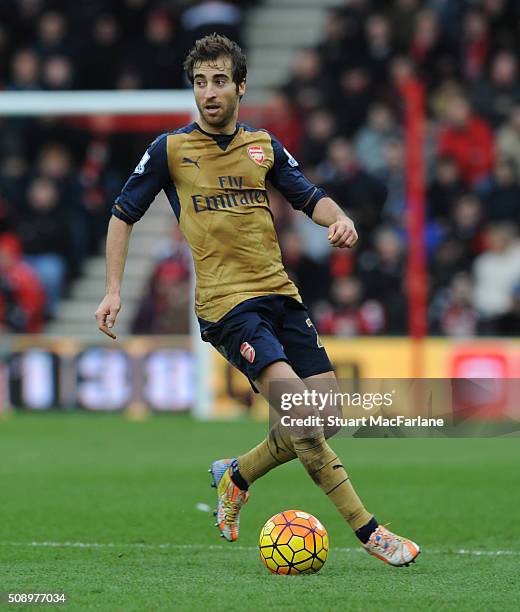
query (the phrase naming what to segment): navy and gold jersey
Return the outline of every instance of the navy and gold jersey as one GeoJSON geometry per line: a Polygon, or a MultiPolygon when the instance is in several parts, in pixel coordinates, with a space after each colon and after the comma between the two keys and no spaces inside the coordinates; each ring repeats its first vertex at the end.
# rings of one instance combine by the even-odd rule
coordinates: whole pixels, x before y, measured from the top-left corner
{"type": "Polygon", "coordinates": [[[302,210],[311,217],[315,204],[326,194],[307,180],[298,168],[298,164],[276,139],[265,130],[252,128],[239,122],[233,135],[215,135],[204,132],[195,122],[176,131],[159,136],[150,146],[118,196],[112,214],[131,225],[140,219],[160,191],[164,190],[193,254],[197,281],[195,303],[197,315],[208,322],[217,322],[234,307],[247,299],[273,294],[287,295],[301,301],[298,291],[284,270],[266,189],[267,180],[282,193],[295,209],[302,210]]]}

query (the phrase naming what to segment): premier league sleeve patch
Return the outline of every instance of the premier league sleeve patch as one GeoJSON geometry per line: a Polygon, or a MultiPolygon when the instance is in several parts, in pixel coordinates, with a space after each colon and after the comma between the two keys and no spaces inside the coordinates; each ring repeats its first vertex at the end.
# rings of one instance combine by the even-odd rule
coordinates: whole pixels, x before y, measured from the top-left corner
{"type": "Polygon", "coordinates": [[[147,150],[136,167],[134,171],[135,174],[143,174],[145,170],[145,167],[147,163],[150,159],[150,155],[147,150]]]}
{"type": "Polygon", "coordinates": [[[290,153],[285,147],[284,149],[283,149],[287,157],[288,162],[291,167],[297,167],[299,166],[298,162],[290,153]]]}

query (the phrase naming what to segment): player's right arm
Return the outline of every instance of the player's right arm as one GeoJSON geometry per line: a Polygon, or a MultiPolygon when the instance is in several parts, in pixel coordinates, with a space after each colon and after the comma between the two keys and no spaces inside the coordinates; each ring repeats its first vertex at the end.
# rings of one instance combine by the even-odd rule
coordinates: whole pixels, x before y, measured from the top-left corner
{"type": "Polygon", "coordinates": [[[106,293],[95,313],[99,330],[111,338],[117,339],[112,330],[121,307],[121,299],[120,295],[123,276],[133,224],[141,218],[157,195],[169,183],[169,176],[166,147],[166,135],[162,135],[151,144],[123,188],[114,205],[107,235],[106,250],[106,293]]]}
{"type": "Polygon", "coordinates": [[[112,215],[109,224],[106,243],[106,293],[95,314],[99,330],[111,338],[116,339],[115,334],[111,331],[121,308],[121,300],[120,293],[130,237],[133,226],[112,215]]]}

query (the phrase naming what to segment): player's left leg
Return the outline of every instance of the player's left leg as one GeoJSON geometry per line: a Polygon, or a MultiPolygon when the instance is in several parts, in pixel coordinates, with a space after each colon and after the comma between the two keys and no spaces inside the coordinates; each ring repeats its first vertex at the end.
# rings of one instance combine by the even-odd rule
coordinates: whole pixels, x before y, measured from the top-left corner
{"type": "MultiPolygon", "coordinates": [[[[217,508],[215,512],[216,522],[222,537],[231,542],[235,542],[238,537],[240,525],[240,510],[247,501],[249,496],[248,489],[251,484],[272,469],[296,458],[292,442],[286,430],[277,424],[271,430],[267,438],[251,450],[235,459],[226,459],[214,461],[209,470],[212,477],[212,484],[217,490],[217,508]]],[[[289,374],[293,379],[295,385],[294,389],[300,389],[305,388],[301,380],[296,376],[287,362],[280,360],[268,365],[265,369],[270,371],[274,376],[285,377],[289,374]]],[[[281,352],[280,357],[286,357],[281,352]]],[[[261,389],[260,385],[256,386],[261,389]]]]}
{"type": "MultiPolygon", "coordinates": [[[[366,542],[378,526],[373,516],[364,507],[355,491],[343,466],[325,439],[334,434],[338,428],[306,427],[300,428],[282,427],[279,422],[273,429],[269,437],[259,445],[247,453],[240,456],[231,471],[231,477],[245,489],[272,468],[282,463],[270,446],[271,439],[283,440],[287,461],[296,456],[313,479],[327,495],[361,540],[366,542]]],[[[269,365],[261,374],[257,382],[262,394],[274,409],[281,413],[282,394],[288,396],[302,395],[306,390],[315,391],[323,396],[340,391],[333,371],[300,379],[289,364],[281,361],[269,365]]],[[[304,418],[312,415],[312,406],[305,406],[289,416],[304,418]]],[[[320,413],[322,419],[338,411],[329,403],[320,413]]]]}
{"type": "MultiPolygon", "coordinates": [[[[266,296],[247,301],[229,314],[220,322],[206,327],[202,338],[208,341],[235,367],[239,370],[253,383],[264,368],[274,362],[287,360],[283,347],[276,335],[273,320],[280,318],[281,304],[283,300],[280,296],[266,296]]],[[[213,462],[209,470],[212,477],[212,484],[217,490],[216,525],[224,538],[232,542],[236,541],[239,533],[241,508],[248,500],[248,484],[274,467],[296,457],[289,440],[282,437],[279,430],[275,428],[269,437],[248,453],[249,465],[255,465],[255,475],[245,470],[247,481],[239,471],[237,459],[222,459],[213,462]]]]}
{"type": "MultiPolygon", "coordinates": [[[[413,563],[420,552],[419,546],[412,541],[390,532],[386,527],[379,525],[374,516],[366,510],[357,494],[341,461],[325,439],[335,432],[335,427],[329,428],[327,437],[325,427],[323,433],[309,429],[293,439],[295,451],[311,477],[320,488],[324,491],[353,530],[367,551],[390,565],[401,566],[413,563]]],[[[308,389],[316,391],[323,398],[328,397],[333,398],[335,393],[341,392],[333,371],[302,379],[308,389]]],[[[336,405],[323,406],[322,412],[325,416],[325,423],[328,416],[334,416],[338,410],[336,405]]]]}
{"type": "MultiPolygon", "coordinates": [[[[419,547],[412,541],[398,536],[379,524],[371,513],[366,510],[355,490],[341,461],[325,439],[325,428],[320,424],[327,421],[327,416],[337,414],[337,407],[332,403],[322,404],[318,413],[314,405],[303,405],[299,402],[291,408],[292,417],[299,419],[319,416],[325,420],[302,425],[297,424],[285,426],[294,452],[309,475],[328,497],[351,527],[367,551],[389,564],[396,566],[407,565],[415,560],[420,551],[419,547]]],[[[277,411],[282,414],[282,396],[289,397],[301,396],[306,390],[315,392],[322,398],[331,398],[340,391],[334,372],[330,371],[301,379],[296,374],[290,365],[285,362],[277,362],[265,368],[257,382],[262,394],[277,411]]],[[[247,453],[238,464],[234,477],[241,476],[242,466],[247,467],[249,457],[247,453]]],[[[334,434],[338,427],[329,427],[327,434],[334,434]]]]}

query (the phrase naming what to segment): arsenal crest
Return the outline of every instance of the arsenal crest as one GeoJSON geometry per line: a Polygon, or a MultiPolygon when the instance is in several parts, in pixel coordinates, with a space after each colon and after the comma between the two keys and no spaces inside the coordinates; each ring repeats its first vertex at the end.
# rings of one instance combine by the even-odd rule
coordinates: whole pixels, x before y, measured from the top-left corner
{"type": "Polygon", "coordinates": [[[240,352],[243,357],[250,363],[254,362],[255,356],[255,349],[247,342],[243,342],[240,348],[240,352]]]}
{"type": "Polygon", "coordinates": [[[259,146],[252,146],[247,149],[248,154],[253,161],[259,165],[263,163],[265,159],[265,155],[263,149],[259,146]]]}

